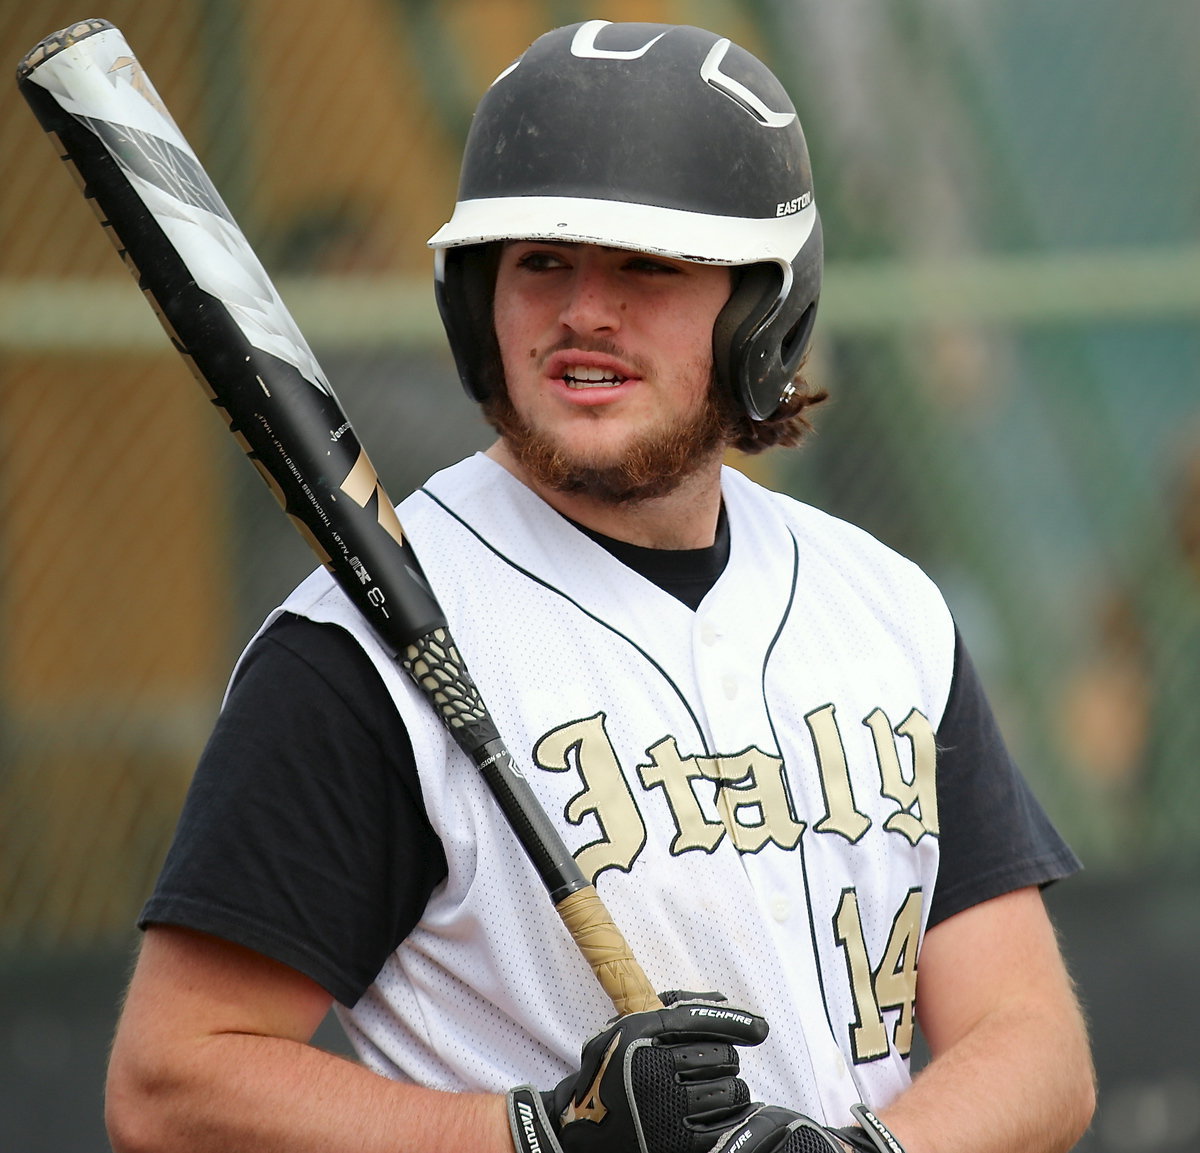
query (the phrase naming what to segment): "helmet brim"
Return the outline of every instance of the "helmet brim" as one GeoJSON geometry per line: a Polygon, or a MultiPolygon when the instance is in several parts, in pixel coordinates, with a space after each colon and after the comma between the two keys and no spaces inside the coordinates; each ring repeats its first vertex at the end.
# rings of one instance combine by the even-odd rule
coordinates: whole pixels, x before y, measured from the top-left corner
{"type": "Polygon", "coordinates": [[[542,240],[566,243],[587,243],[656,254],[691,261],[731,266],[770,261],[789,267],[813,232],[817,218],[815,203],[775,218],[759,219],[712,215],[651,205],[577,197],[489,197],[458,202],[451,219],[428,240],[429,248],[440,249],[507,240],[542,240]]]}

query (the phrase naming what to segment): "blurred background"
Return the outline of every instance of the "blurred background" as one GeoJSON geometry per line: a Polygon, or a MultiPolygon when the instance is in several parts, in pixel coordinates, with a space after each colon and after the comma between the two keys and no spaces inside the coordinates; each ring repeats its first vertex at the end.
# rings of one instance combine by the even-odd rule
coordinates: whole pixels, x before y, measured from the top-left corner
{"type": "MultiPolygon", "coordinates": [[[[1190,992],[1200,961],[1200,8],[1190,0],[774,0],[582,3],[484,0],[106,0],[0,0],[0,47],[11,68],[42,37],[80,18],[102,15],[120,26],[298,318],[395,498],[490,437],[457,385],[433,304],[427,239],[451,210],[461,145],[475,100],[494,76],[545,28],[590,17],[703,24],[758,51],[792,91],[809,139],[829,262],[809,377],[833,394],[806,449],[755,460],[746,471],[863,526],[921,563],[945,589],[1019,760],[1088,871],[1047,894],[1093,1022],[1102,1107],[1081,1151],[1167,1153],[1200,1148],[1200,1009],[1190,992]]],[[[0,92],[0,980],[0,1148],[35,1153],[102,1152],[101,1093],[106,1048],[135,942],[132,922],[153,881],[231,664],[263,615],[313,564],[308,551],[216,420],[12,84],[0,92]]]]}

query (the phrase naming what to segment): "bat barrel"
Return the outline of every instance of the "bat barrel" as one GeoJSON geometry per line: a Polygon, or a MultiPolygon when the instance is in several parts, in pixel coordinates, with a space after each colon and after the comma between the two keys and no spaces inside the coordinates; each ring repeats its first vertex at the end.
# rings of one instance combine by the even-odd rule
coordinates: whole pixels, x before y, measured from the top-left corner
{"type": "Polygon", "coordinates": [[[80,21],[44,39],[22,59],[17,72],[19,88],[66,163],[74,168],[83,193],[174,344],[283,508],[375,632],[406,669],[483,776],[577,943],[620,1013],[654,1005],[653,990],[585,877],[508,753],[450,637],[444,615],[371,464],[330,384],[268,276],[118,29],[105,19],[80,21]]]}
{"type": "Polygon", "coordinates": [[[42,41],[22,62],[20,89],[65,162],[73,167],[106,232],[174,344],[283,508],[392,652],[446,623],[380,482],[330,384],[263,267],[117,29],[105,20],[78,23],[42,41]]]}
{"type": "Polygon", "coordinates": [[[60,51],[96,33],[115,28],[109,20],[96,18],[79,21],[44,38],[22,58],[17,67],[17,78],[19,83],[23,82],[40,64],[60,51]]]}

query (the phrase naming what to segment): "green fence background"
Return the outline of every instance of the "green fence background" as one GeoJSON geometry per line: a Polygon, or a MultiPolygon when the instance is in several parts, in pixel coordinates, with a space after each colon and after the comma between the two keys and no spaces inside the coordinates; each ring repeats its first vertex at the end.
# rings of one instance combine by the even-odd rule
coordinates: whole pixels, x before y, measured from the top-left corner
{"type": "MultiPolygon", "coordinates": [[[[1055,895],[1096,1025],[1104,1096],[1089,1150],[1168,1153],[1200,1144],[1200,1064],[1182,1048],[1200,1013],[1173,982],[1200,958],[1200,4],[1190,0],[771,0],[608,3],[394,0],[113,0],[95,12],[61,0],[0,0],[0,47],[12,66],[42,36],[83,16],[104,15],[120,26],[282,289],[395,497],[490,438],[456,384],[432,301],[428,237],[452,205],[458,152],[477,94],[545,27],[593,16],[701,23],[756,48],[792,90],[809,138],[829,264],[809,377],[833,394],[806,449],[751,463],[771,483],[861,524],[923,565],[945,589],[1025,772],[1089,868],[1074,897],[1055,895]],[[1157,985],[1164,1007],[1155,1025],[1134,1013],[1116,1034],[1107,981],[1133,940],[1134,987],[1157,985]],[[1151,1072],[1127,1030],[1160,1031],[1151,1072]]],[[[11,978],[0,1008],[0,1133],[14,1126],[22,1149],[102,1150],[98,1084],[137,909],[151,885],[232,661],[265,612],[310,568],[310,556],[212,416],[12,85],[0,96],[0,963],[11,978]]]]}

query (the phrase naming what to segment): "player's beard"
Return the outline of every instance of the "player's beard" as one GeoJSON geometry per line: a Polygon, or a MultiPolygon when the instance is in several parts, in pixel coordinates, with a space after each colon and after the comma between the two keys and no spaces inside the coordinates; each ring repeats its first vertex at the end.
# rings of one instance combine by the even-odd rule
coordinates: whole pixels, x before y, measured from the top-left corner
{"type": "Polygon", "coordinates": [[[587,496],[609,505],[627,504],[665,496],[713,458],[729,441],[729,422],[713,382],[697,411],[685,422],[649,429],[626,446],[619,459],[599,464],[571,455],[551,436],[531,426],[517,412],[503,387],[496,389],[483,406],[485,417],[503,438],[512,455],[534,481],[554,491],[587,496]]]}

